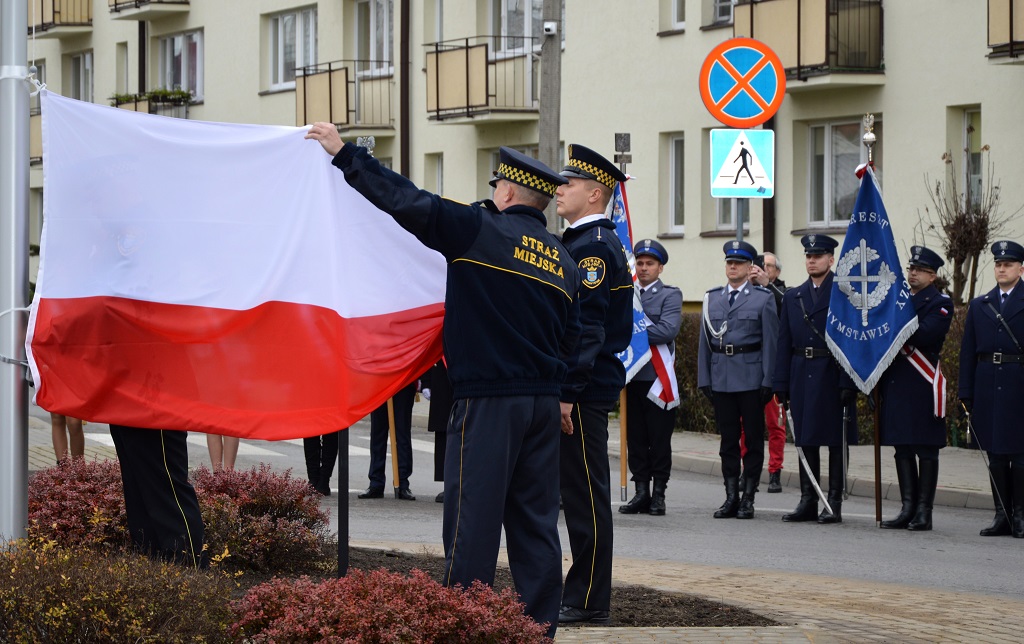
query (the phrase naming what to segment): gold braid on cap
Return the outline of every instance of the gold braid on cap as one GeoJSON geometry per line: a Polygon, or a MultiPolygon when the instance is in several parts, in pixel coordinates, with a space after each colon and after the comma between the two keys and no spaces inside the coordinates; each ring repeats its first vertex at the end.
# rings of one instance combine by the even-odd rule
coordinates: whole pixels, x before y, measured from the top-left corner
{"type": "Polygon", "coordinates": [[[543,193],[549,197],[554,197],[557,186],[554,183],[546,181],[538,176],[516,167],[501,163],[498,168],[497,172],[504,178],[515,183],[519,184],[543,193]]]}
{"type": "Polygon", "coordinates": [[[613,190],[618,181],[605,171],[591,164],[587,163],[575,158],[569,158],[569,166],[578,168],[589,174],[593,175],[596,180],[613,190]]]}

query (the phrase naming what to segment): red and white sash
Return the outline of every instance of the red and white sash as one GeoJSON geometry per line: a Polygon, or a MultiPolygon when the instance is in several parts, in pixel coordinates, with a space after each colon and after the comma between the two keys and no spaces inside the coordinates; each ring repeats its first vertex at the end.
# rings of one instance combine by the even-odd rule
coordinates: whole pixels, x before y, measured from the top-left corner
{"type": "Polygon", "coordinates": [[[941,362],[939,361],[933,366],[919,349],[905,344],[901,349],[901,353],[915,369],[932,387],[934,403],[933,415],[938,418],[944,418],[946,414],[946,380],[941,371],[941,362]]]}
{"type": "Polygon", "coordinates": [[[674,366],[674,360],[667,343],[657,345],[651,345],[652,352],[651,361],[657,377],[647,395],[650,400],[663,409],[670,410],[676,407],[680,404],[677,381],[674,366]]]}

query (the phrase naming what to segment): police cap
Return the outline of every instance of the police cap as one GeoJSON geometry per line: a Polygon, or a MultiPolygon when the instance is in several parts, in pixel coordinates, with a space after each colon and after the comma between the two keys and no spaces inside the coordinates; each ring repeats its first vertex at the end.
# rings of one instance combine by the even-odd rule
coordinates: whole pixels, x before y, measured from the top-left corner
{"type": "Polygon", "coordinates": [[[513,149],[504,146],[499,149],[499,168],[493,172],[494,177],[489,182],[490,187],[495,187],[498,180],[503,179],[526,187],[541,193],[548,197],[553,197],[558,186],[566,184],[567,180],[560,176],[547,166],[541,162],[513,149]]]}
{"type": "Polygon", "coordinates": [[[830,236],[822,234],[808,234],[801,237],[801,244],[804,246],[804,255],[834,254],[834,250],[838,245],[838,241],[830,236]]]}
{"type": "Polygon", "coordinates": [[[912,246],[910,250],[911,257],[908,263],[911,266],[922,267],[935,271],[945,264],[944,260],[935,252],[923,246],[912,246]]]}
{"type": "Polygon", "coordinates": [[[633,253],[635,257],[639,257],[645,255],[652,257],[662,264],[667,264],[668,260],[668,254],[664,246],[655,240],[649,239],[645,239],[640,241],[634,246],[633,253]]]}
{"type": "Polygon", "coordinates": [[[584,146],[577,144],[569,144],[568,149],[568,163],[560,174],[564,177],[590,179],[598,181],[611,189],[615,188],[616,183],[626,180],[626,176],[612,163],[596,152],[584,146]]]}
{"type": "Polygon", "coordinates": [[[733,240],[725,243],[723,249],[725,253],[725,257],[726,261],[732,260],[737,261],[747,261],[752,262],[757,255],[757,252],[754,246],[744,241],[733,240]]]}
{"type": "Polygon", "coordinates": [[[990,247],[996,261],[1009,261],[1024,262],[1024,247],[1014,241],[1006,240],[1002,240],[996,242],[990,247]]]}

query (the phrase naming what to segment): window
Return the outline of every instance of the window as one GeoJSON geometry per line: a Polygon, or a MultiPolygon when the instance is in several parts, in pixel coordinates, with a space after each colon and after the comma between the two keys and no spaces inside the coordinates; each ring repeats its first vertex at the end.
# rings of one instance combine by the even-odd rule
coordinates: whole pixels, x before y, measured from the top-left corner
{"type": "Polygon", "coordinates": [[[733,19],[733,0],[712,0],[713,12],[712,16],[714,24],[721,24],[732,23],[733,19]]]}
{"type": "Polygon", "coordinates": [[[91,51],[70,56],[70,79],[68,97],[92,103],[93,97],[93,57],[91,51]]]}
{"type": "Polygon", "coordinates": [[[750,218],[750,200],[743,198],[721,198],[716,200],[717,222],[716,226],[718,230],[736,230],[736,223],[735,214],[739,213],[745,231],[749,230],[750,218]]]}
{"type": "MultiPolygon", "coordinates": [[[[493,50],[498,53],[511,53],[520,52],[529,48],[539,51],[543,35],[543,0],[491,0],[492,33],[497,37],[493,50]]],[[[565,7],[563,2],[561,20],[560,37],[564,46],[565,7]]]]}
{"type": "Polygon", "coordinates": [[[315,64],[317,60],[317,8],[309,8],[272,16],[269,21],[270,35],[270,89],[293,89],[295,84],[296,69],[315,64]]]}
{"type": "Polygon", "coordinates": [[[129,73],[128,42],[121,42],[116,44],[116,93],[129,94],[129,73]]]}
{"type": "Polygon", "coordinates": [[[672,21],[674,29],[681,29],[685,28],[685,6],[686,0],[671,0],[672,4],[672,21]]]}
{"type": "Polygon", "coordinates": [[[201,100],[203,93],[203,41],[201,32],[190,32],[162,38],[159,42],[159,86],[166,89],[178,89],[191,92],[196,100],[201,100]]]}
{"type": "Polygon", "coordinates": [[[981,201],[983,185],[982,176],[982,145],[981,141],[982,117],[980,110],[965,110],[964,117],[964,156],[963,163],[965,184],[969,193],[971,203],[977,205],[981,201]]]}
{"type": "Polygon", "coordinates": [[[671,179],[671,194],[669,232],[674,233],[682,233],[684,229],[684,200],[685,194],[684,190],[685,176],[684,153],[684,138],[681,134],[670,139],[669,171],[671,179]]]}
{"type": "Polygon", "coordinates": [[[393,0],[360,0],[357,4],[357,39],[358,56],[360,60],[359,71],[373,71],[387,73],[392,73],[393,24],[392,19],[393,0]]]}
{"type": "MultiPolygon", "coordinates": [[[[856,166],[867,162],[867,151],[862,142],[863,128],[860,120],[850,122],[821,124],[810,128],[809,208],[808,226],[832,227],[846,226],[853,209],[859,187],[859,180],[856,175],[856,166]]],[[[876,119],[874,126],[877,141],[873,155],[876,176],[881,184],[882,176],[882,122],[876,119]]]]}

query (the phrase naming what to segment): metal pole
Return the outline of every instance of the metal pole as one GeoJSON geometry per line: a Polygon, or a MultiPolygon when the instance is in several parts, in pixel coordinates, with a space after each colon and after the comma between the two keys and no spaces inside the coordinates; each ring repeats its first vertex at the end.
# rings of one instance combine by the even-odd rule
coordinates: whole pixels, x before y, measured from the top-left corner
{"type": "Polygon", "coordinates": [[[338,556],[338,578],[347,576],[350,560],[349,555],[349,438],[350,427],[339,432],[338,449],[338,476],[339,480],[337,520],[338,556]]]}
{"type": "MultiPolygon", "coordinates": [[[[27,75],[27,3],[22,0],[0,0],[0,114],[4,115],[0,122],[0,255],[0,356],[23,361],[26,326],[26,314],[14,310],[27,306],[28,264],[28,227],[29,91],[24,79],[27,75]]],[[[25,537],[27,523],[27,436],[28,390],[23,366],[3,360],[0,364],[0,541],[25,537]]]]}
{"type": "MultiPolygon", "coordinates": [[[[542,19],[545,26],[553,23],[554,27],[553,31],[545,28],[544,33],[533,35],[541,38],[541,71],[538,134],[538,158],[542,162],[558,172],[561,148],[560,135],[561,78],[562,0],[543,0],[542,19]]],[[[556,231],[557,221],[555,201],[553,198],[545,212],[548,219],[548,230],[556,231]]]]}

